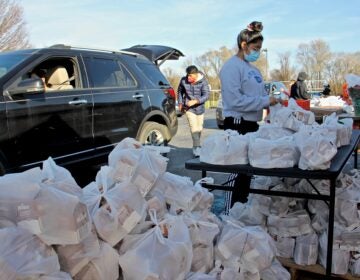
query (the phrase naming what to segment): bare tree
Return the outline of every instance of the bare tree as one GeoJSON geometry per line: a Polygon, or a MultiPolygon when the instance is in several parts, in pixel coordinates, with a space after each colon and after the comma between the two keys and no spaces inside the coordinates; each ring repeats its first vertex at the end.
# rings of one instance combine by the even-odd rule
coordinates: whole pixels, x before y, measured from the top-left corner
{"type": "Polygon", "coordinates": [[[221,68],[226,60],[230,58],[235,53],[234,49],[229,49],[224,46],[217,50],[211,50],[196,58],[195,61],[196,65],[203,71],[207,78],[210,84],[212,89],[220,89],[220,82],[219,75],[221,68]]]}
{"type": "Polygon", "coordinates": [[[326,64],[325,74],[328,80],[333,93],[333,94],[338,95],[340,94],[342,89],[342,85],[345,81],[345,75],[351,73],[358,75],[360,75],[360,51],[355,53],[336,53],[332,55],[332,59],[326,64]]]}
{"type": "Polygon", "coordinates": [[[323,79],[323,74],[326,67],[326,65],[331,58],[331,54],[329,45],[324,41],[322,40],[315,40],[310,43],[311,48],[311,52],[310,52],[313,58],[313,71],[316,73],[318,81],[323,79]]]}
{"type": "Polygon", "coordinates": [[[303,43],[298,46],[297,55],[296,54],[298,63],[302,66],[303,70],[310,75],[313,63],[312,58],[310,52],[310,45],[308,44],[303,43]]]}
{"type": "Polygon", "coordinates": [[[163,73],[166,77],[172,87],[176,92],[181,78],[181,76],[180,75],[176,73],[170,68],[164,68],[166,69],[162,70],[163,73]]]}
{"type": "Polygon", "coordinates": [[[279,69],[274,69],[271,71],[270,76],[271,80],[278,81],[283,81],[287,87],[288,86],[289,86],[291,80],[296,78],[295,77],[296,75],[295,70],[296,72],[295,67],[291,65],[290,56],[291,58],[291,53],[290,52],[286,52],[282,53],[278,53],[278,60],[280,67],[279,69]]]}
{"type": "Polygon", "coordinates": [[[3,51],[15,49],[20,49],[29,47],[28,35],[26,30],[26,26],[23,15],[23,11],[22,7],[18,4],[16,0],[0,0],[0,51],[3,51]]]}
{"type": "Polygon", "coordinates": [[[298,48],[297,55],[298,62],[303,66],[303,70],[305,70],[311,79],[319,80],[323,79],[323,75],[327,62],[331,59],[331,54],[329,46],[325,41],[320,39],[309,42],[309,44],[300,44],[298,48]]]}

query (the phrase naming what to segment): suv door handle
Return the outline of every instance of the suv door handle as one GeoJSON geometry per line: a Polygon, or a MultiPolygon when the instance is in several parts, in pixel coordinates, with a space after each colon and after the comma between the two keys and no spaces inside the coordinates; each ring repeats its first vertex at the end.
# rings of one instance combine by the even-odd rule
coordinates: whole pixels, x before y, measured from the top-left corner
{"type": "Polygon", "coordinates": [[[144,95],[143,94],[139,94],[137,93],[131,97],[135,98],[133,99],[139,99],[144,97],[144,95]]]}
{"type": "Polygon", "coordinates": [[[74,105],[87,104],[87,100],[83,99],[78,99],[80,100],[76,100],[70,101],[67,103],[70,105],[74,105]]]}

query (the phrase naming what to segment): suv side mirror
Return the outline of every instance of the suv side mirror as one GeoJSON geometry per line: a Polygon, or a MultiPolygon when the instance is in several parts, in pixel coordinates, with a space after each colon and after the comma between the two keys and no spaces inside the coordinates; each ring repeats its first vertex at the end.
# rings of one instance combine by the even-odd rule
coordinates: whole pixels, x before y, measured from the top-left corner
{"type": "Polygon", "coordinates": [[[29,78],[31,79],[27,79],[20,81],[18,85],[8,91],[10,95],[25,94],[29,94],[44,93],[45,91],[45,87],[43,82],[42,79],[38,78],[29,78]]]}

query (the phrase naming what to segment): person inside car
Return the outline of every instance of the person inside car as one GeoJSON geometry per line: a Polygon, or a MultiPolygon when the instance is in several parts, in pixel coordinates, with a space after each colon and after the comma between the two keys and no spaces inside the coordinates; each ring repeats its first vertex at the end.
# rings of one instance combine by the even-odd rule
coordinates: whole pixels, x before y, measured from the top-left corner
{"type": "Polygon", "coordinates": [[[30,75],[31,78],[41,79],[43,83],[44,87],[44,91],[46,91],[50,89],[47,87],[46,78],[46,71],[43,69],[35,69],[37,68],[33,69],[30,75]]]}
{"type": "MultiPolygon", "coordinates": [[[[263,28],[262,23],[254,21],[245,29],[240,32],[237,38],[238,50],[237,54],[228,59],[220,70],[221,91],[223,104],[224,126],[224,130],[230,129],[238,131],[240,134],[244,134],[257,131],[259,126],[257,122],[262,120],[263,109],[282,101],[269,95],[265,89],[264,81],[260,71],[257,67],[251,64],[259,58],[262,45],[264,39],[261,32],[263,28]]],[[[229,180],[234,188],[234,192],[226,192],[225,205],[225,214],[227,214],[234,201],[246,202],[249,193],[251,177],[246,175],[231,174],[229,180]]]]}
{"type": "Polygon", "coordinates": [[[210,91],[208,82],[203,73],[201,73],[195,65],[191,65],[186,68],[186,76],[182,77],[179,84],[177,94],[179,110],[185,112],[189,125],[191,133],[193,144],[193,153],[194,157],[200,157],[201,142],[200,144],[201,133],[203,129],[204,116],[205,110],[205,102],[208,100],[210,91]]]}

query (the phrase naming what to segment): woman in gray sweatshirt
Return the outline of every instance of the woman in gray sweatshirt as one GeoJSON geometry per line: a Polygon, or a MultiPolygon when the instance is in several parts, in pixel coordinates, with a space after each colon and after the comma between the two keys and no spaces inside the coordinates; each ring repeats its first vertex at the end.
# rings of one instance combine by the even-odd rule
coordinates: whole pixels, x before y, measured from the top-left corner
{"type": "MultiPolygon", "coordinates": [[[[261,33],[263,27],[261,22],[252,22],[247,28],[241,31],[237,38],[238,50],[237,54],[230,58],[223,66],[220,72],[221,90],[223,104],[224,126],[224,130],[229,129],[235,130],[242,134],[253,132],[258,130],[258,123],[262,118],[263,109],[268,107],[277,103],[277,101],[274,97],[270,97],[265,90],[263,79],[261,74],[258,68],[250,63],[255,62],[259,57],[263,41],[263,37],[261,33]]],[[[244,175],[230,174],[230,180],[234,188],[234,192],[227,192],[225,201],[226,214],[235,201],[246,202],[249,192],[251,177],[244,175]]]]}

